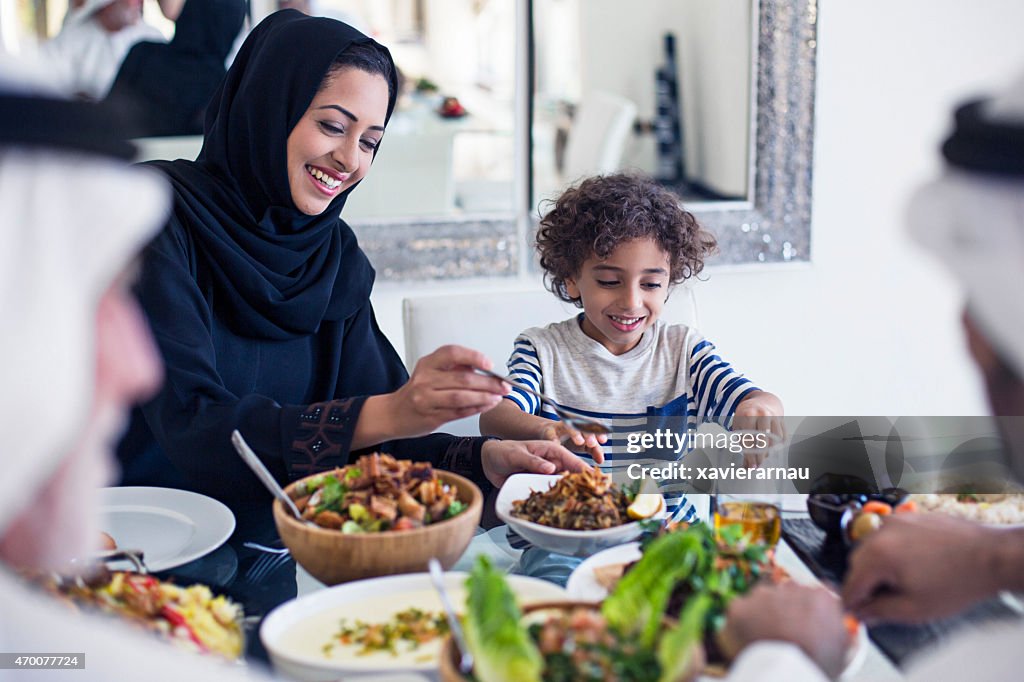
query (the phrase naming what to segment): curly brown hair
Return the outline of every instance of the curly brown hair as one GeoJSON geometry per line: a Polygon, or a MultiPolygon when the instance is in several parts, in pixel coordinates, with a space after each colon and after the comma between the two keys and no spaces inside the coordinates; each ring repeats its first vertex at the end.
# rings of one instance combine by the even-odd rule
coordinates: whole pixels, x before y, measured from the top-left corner
{"type": "Polygon", "coordinates": [[[669,255],[671,284],[677,284],[700,273],[704,266],[704,259],[716,251],[717,243],[713,235],[702,228],[693,215],[682,207],[678,196],[649,177],[638,173],[620,172],[612,174],[590,177],[564,191],[540,222],[536,242],[547,288],[562,300],[581,306],[581,300],[568,295],[566,280],[579,277],[584,261],[593,255],[600,259],[608,258],[619,245],[632,240],[651,238],[669,255]]]}

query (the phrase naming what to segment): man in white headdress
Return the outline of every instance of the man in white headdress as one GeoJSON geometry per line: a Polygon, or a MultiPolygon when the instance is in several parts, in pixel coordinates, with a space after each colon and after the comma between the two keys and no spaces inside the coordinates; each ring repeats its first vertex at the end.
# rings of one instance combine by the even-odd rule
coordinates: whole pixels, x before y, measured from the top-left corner
{"type": "Polygon", "coordinates": [[[165,221],[170,202],[168,187],[154,174],[125,165],[133,150],[111,134],[109,117],[87,104],[39,97],[14,84],[0,62],[0,316],[4,331],[0,338],[0,581],[0,652],[83,653],[84,670],[0,670],[0,681],[68,679],[103,681],[134,679],[157,681],[252,679],[243,667],[218,664],[174,648],[113,620],[76,612],[25,582],[18,572],[55,570],[99,547],[98,488],[113,481],[112,444],[120,434],[130,404],[151,395],[161,380],[161,364],[143,317],[130,292],[130,262],[165,221]],[[54,168],[75,176],[75,182],[54,186],[54,168]]]}
{"type": "MultiPolygon", "coordinates": [[[[896,514],[852,551],[841,602],[823,591],[804,587],[760,588],[731,605],[723,638],[727,649],[740,653],[728,678],[733,682],[749,680],[824,680],[839,673],[844,656],[842,606],[869,622],[921,622],[954,614],[1004,590],[1024,592],[1024,528],[993,528],[932,514],[896,514]]],[[[922,188],[911,201],[911,233],[921,245],[942,261],[965,289],[967,304],[963,319],[969,349],[983,377],[992,410],[1004,436],[1010,468],[1019,482],[1024,483],[1024,81],[1022,77],[1010,90],[997,98],[970,103],[957,110],[955,131],[942,147],[947,166],[943,176],[922,188]]],[[[916,658],[907,673],[908,681],[1013,680],[1024,676],[1024,625],[1019,622],[971,630],[916,658]]]]}
{"type": "Polygon", "coordinates": [[[69,9],[59,34],[41,46],[39,55],[57,87],[68,94],[97,101],[103,99],[109,91],[124,58],[132,46],[141,41],[165,42],[165,37],[154,27],[144,21],[142,15],[142,0],[77,0],[69,9]]]}

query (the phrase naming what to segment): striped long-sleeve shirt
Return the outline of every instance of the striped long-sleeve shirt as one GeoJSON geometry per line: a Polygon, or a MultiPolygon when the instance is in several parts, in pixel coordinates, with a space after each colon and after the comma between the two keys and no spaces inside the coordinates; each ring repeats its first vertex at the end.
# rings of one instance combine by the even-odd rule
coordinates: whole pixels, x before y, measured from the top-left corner
{"type": "MultiPolygon", "coordinates": [[[[551,397],[559,406],[575,414],[596,419],[611,427],[613,432],[603,449],[608,462],[603,469],[623,476],[631,463],[651,463],[650,454],[632,454],[627,451],[627,434],[667,427],[677,433],[698,428],[701,423],[714,422],[728,428],[738,402],[757,388],[716,354],[714,345],[695,330],[682,325],[669,325],[659,320],[645,333],[637,346],[623,355],[614,355],[597,341],[585,335],[577,317],[541,328],[527,329],[516,340],[507,367],[512,376],[551,397]]],[[[686,500],[682,483],[663,482],[661,486],[670,514],[677,519],[691,519],[695,510],[686,500]]],[[[507,398],[525,412],[555,420],[559,419],[550,408],[525,392],[515,389],[507,398]]]]}

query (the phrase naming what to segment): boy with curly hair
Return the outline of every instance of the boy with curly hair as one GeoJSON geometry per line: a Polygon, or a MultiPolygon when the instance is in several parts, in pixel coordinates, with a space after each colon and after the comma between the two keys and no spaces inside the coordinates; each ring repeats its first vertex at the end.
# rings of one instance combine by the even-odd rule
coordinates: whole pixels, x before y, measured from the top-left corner
{"type": "MultiPolygon", "coordinates": [[[[678,197],[651,179],[638,174],[620,173],[589,178],[563,192],[539,226],[537,244],[546,284],[555,295],[583,309],[579,316],[541,328],[527,329],[517,337],[507,367],[511,376],[548,396],[569,412],[610,425],[612,439],[581,434],[562,422],[548,407],[526,392],[514,388],[498,406],[480,417],[481,433],[507,438],[560,440],[586,451],[597,464],[609,460],[606,470],[625,472],[630,463],[641,461],[627,451],[625,433],[644,429],[653,420],[678,417],[688,430],[710,420],[721,425],[768,430],[784,411],[777,396],[759,389],[716,354],[714,345],[689,326],[667,324],[659,317],[672,287],[701,272],[705,257],[714,252],[717,243],[680,204],[678,197]]],[[[693,520],[694,511],[678,485],[662,486],[669,512],[676,518],[693,520]]]]}

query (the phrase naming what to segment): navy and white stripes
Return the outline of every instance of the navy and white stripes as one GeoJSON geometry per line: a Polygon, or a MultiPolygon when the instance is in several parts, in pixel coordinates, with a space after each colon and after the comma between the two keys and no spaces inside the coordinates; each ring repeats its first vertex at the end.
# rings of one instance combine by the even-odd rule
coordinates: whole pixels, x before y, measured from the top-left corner
{"type": "MultiPolygon", "coordinates": [[[[627,435],[640,431],[650,432],[662,425],[670,425],[673,431],[695,430],[704,422],[715,422],[728,429],[737,404],[756,387],[716,353],[715,346],[689,327],[667,325],[660,321],[647,330],[637,347],[617,357],[581,331],[577,317],[545,327],[526,330],[516,339],[507,367],[509,373],[529,387],[547,394],[565,411],[598,420],[611,427],[613,433],[603,448],[606,459],[603,468],[623,480],[631,463],[651,463],[650,456],[627,451],[627,435]]],[[[670,514],[677,520],[692,520],[695,509],[686,499],[684,482],[663,482],[660,486],[670,514]]],[[[515,388],[507,398],[525,412],[558,421],[558,415],[527,392],[515,388]]],[[[679,452],[679,460],[687,453],[679,452]]]]}

